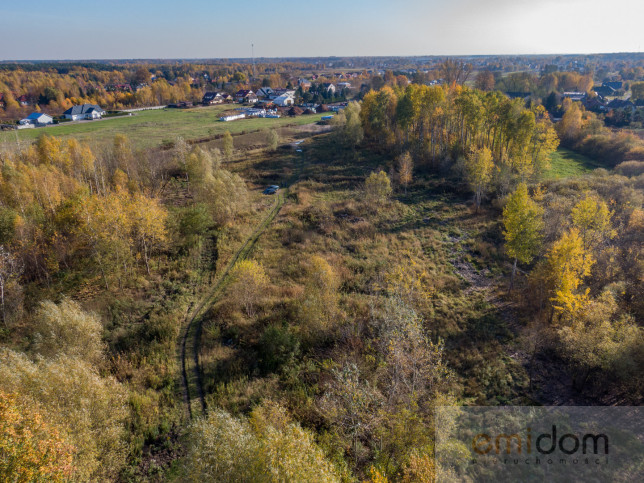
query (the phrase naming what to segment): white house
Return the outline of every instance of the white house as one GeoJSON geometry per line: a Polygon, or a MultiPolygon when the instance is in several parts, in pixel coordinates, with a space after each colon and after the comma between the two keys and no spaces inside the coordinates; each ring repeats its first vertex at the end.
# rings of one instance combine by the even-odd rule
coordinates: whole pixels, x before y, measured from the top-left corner
{"type": "Polygon", "coordinates": [[[336,90],[336,88],[334,84],[332,83],[323,83],[322,86],[323,89],[330,93],[335,94],[336,90]]]}
{"type": "Polygon", "coordinates": [[[46,114],[42,113],[34,112],[27,117],[19,121],[19,124],[24,125],[44,126],[53,123],[53,118],[46,114]]]}
{"type": "Polygon", "coordinates": [[[99,119],[106,113],[102,108],[97,105],[91,104],[84,104],[80,105],[74,106],[63,113],[66,118],[72,120],[72,121],[86,119],[88,120],[99,119]]]}
{"type": "Polygon", "coordinates": [[[289,106],[294,104],[294,98],[292,94],[283,94],[273,100],[274,104],[284,107],[285,106],[289,106]]]}

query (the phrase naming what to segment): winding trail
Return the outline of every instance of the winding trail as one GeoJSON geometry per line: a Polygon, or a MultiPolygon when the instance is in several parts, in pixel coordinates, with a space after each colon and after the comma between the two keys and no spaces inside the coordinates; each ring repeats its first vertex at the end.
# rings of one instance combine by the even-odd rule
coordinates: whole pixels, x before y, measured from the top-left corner
{"type": "Polygon", "coordinates": [[[199,351],[204,315],[212,304],[216,301],[229,279],[232,270],[236,263],[246,259],[257,241],[262,234],[275,218],[284,204],[288,195],[288,187],[277,193],[275,204],[267,215],[259,224],[230,261],[223,272],[210,289],[202,298],[200,303],[193,309],[194,305],[188,309],[188,314],[182,328],[181,342],[180,346],[181,376],[183,388],[184,401],[187,409],[187,417],[191,419],[200,414],[205,416],[206,410],[205,395],[203,385],[202,373],[199,362],[199,351]]]}
{"type": "Polygon", "coordinates": [[[289,188],[302,175],[305,157],[299,147],[304,140],[290,144],[300,155],[296,161],[296,169],[284,188],[278,191],[274,206],[246,240],[230,261],[222,273],[209,290],[202,298],[200,303],[194,308],[194,304],[188,309],[185,321],[182,327],[179,353],[183,394],[186,410],[186,418],[191,419],[199,415],[205,415],[207,410],[203,385],[203,375],[199,361],[199,353],[203,323],[203,317],[207,310],[218,298],[229,279],[232,270],[236,263],[246,259],[260,237],[276,217],[288,198],[289,188]]]}

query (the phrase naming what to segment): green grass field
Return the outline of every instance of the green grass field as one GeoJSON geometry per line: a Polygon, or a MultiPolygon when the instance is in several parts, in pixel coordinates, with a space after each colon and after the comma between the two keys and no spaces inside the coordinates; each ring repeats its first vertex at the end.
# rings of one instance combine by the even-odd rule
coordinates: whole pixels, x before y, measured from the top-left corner
{"type": "Polygon", "coordinates": [[[551,156],[551,168],[546,174],[546,178],[558,179],[581,175],[597,168],[605,167],[600,163],[589,158],[581,154],[572,151],[566,148],[559,147],[551,156]]]}
{"type": "Polygon", "coordinates": [[[22,142],[29,142],[44,134],[63,138],[72,136],[91,145],[98,145],[110,142],[116,134],[126,134],[137,148],[148,148],[160,145],[163,140],[172,140],[179,136],[187,140],[203,138],[223,133],[228,130],[233,134],[253,131],[266,128],[308,124],[319,121],[323,114],[318,114],[295,117],[283,117],[278,119],[262,118],[246,119],[228,122],[219,121],[220,113],[239,106],[229,104],[217,106],[188,109],[168,109],[136,112],[133,116],[108,118],[104,120],[60,125],[45,128],[0,132],[0,143],[15,143],[17,139],[22,142]]]}

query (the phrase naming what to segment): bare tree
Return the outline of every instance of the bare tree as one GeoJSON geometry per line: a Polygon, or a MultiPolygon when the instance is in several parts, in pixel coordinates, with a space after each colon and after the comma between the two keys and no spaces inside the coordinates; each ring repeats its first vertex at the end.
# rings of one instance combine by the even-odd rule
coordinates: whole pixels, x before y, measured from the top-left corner
{"type": "Polygon", "coordinates": [[[472,65],[460,61],[447,58],[440,66],[439,69],[441,76],[448,85],[463,84],[467,81],[472,71],[472,65]]]}

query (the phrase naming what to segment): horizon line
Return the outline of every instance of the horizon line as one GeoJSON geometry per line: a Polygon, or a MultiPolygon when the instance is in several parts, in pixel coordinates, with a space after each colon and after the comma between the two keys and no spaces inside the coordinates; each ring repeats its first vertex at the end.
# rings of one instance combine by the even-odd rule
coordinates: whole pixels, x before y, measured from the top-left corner
{"type": "MultiPolygon", "coordinates": [[[[449,58],[488,57],[541,57],[564,56],[585,56],[608,55],[638,55],[644,53],[641,51],[621,51],[617,52],[568,53],[555,52],[551,53],[523,53],[501,54],[429,54],[407,55],[354,55],[302,56],[266,56],[254,57],[255,61],[263,59],[268,60],[295,59],[347,59],[352,58],[365,59],[369,58],[382,59],[404,59],[427,58],[449,58]]],[[[138,61],[214,61],[246,60],[252,61],[253,57],[144,57],[122,58],[85,58],[51,59],[1,59],[0,63],[4,63],[57,62],[63,63],[82,62],[138,61]]]]}

